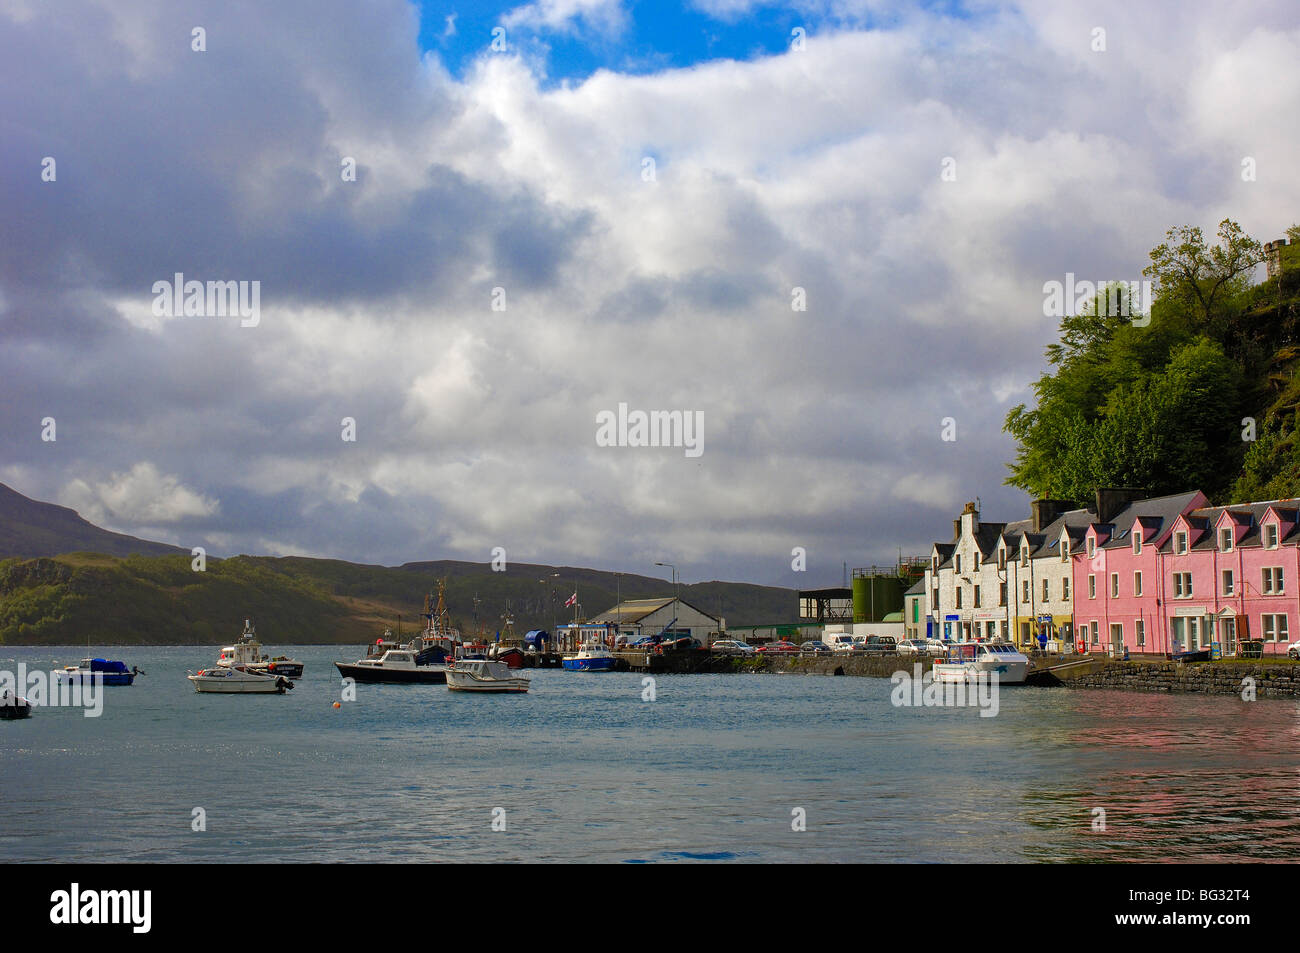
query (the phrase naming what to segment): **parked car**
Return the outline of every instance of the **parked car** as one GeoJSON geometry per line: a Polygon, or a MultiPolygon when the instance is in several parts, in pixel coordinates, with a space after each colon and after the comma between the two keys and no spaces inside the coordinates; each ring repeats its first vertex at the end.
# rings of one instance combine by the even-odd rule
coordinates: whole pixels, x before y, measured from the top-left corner
{"type": "Polygon", "coordinates": [[[799,653],[799,647],[788,641],[783,639],[758,647],[757,652],[765,654],[799,653]]]}
{"type": "Polygon", "coordinates": [[[896,654],[898,650],[896,638],[890,636],[869,636],[862,651],[870,655],[879,655],[896,654]]]}
{"type": "Polygon", "coordinates": [[[831,634],[826,637],[825,641],[835,653],[845,653],[850,652],[854,649],[855,645],[853,636],[846,634],[831,634]]]}
{"type": "Polygon", "coordinates": [[[928,654],[934,657],[944,657],[947,655],[948,647],[942,640],[934,639],[924,640],[928,654]]]}
{"type": "Polygon", "coordinates": [[[898,643],[897,648],[897,653],[901,656],[916,656],[927,655],[930,653],[925,639],[907,639],[898,643]]]}
{"type": "Polygon", "coordinates": [[[752,655],[757,652],[753,647],[742,641],[731,639],[721,639],[715,641],[711,647],[714,652],[719,654],[736,655],[752,655]]]}
{"type": "Polygon", "coordinates": [[[658,646],[664,651],[693,649],[702,647],[699,640],[689,637],[681,637],[674,639],[665,639],[658,646]]]}
{"type": "Polygon", "coordinates": [[[814,654],[831,654],[832,651],[831,647],[821,640],[810,640],[803,643],[800,647],[801,653],[814,654]]]}

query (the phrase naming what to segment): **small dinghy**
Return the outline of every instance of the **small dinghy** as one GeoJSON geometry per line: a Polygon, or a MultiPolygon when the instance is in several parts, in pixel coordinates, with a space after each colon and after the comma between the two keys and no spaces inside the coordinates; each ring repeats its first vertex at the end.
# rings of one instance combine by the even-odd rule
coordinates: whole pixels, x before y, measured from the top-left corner
{"type": "Polygon", "coordinates": [[[0,719],[7,720],[15,720],[31,717],[32,707],[28,700],[8,690],[4,690],[0,695],[0,719]]]}

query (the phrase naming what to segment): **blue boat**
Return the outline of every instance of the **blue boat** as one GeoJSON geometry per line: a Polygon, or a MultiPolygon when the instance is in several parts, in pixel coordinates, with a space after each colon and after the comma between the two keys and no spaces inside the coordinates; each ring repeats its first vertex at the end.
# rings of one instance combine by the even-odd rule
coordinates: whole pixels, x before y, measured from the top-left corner
{"type": "Polygon", "coordinates": [[[565,656],[562,660],[563,668],[570,671],[595,672],[613,671],[617,663],[617,658],[601,645],[597,643],[584,643],[576,654],[571,656],[565,656]]]}
{"type": "Polygon", "coordinates": [[[82,660],[80,666],[67,666],[60,672],[55,673],[58,680],[70,682],[82,682],[98,678],[103,685],[132,685],[136,674],[142,674],[136,667],[128,669],[124,662],[97,658],[87,658],[82,660]]]}

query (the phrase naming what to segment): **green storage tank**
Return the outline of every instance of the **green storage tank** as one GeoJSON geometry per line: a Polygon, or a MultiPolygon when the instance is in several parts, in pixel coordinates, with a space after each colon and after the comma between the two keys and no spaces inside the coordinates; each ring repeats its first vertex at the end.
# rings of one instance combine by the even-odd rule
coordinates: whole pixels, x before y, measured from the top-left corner
{"type": "Polygon", "coordinates": [[[854,623],[872,623],[885,621],[885,615],[902,612],[904,601],[904,593],[912,584],[895,575],[873,575],[869,576],[855,576],[852,581],[854,623]]]}

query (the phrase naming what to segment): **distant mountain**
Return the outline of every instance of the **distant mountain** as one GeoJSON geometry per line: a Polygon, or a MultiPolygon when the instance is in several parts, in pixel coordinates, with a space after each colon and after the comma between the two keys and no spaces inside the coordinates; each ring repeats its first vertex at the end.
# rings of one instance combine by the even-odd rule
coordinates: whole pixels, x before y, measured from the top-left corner
{"type": "Polygon", "coordinates": [[[0,558],[19,557],[47,557],[66,553],[84,551],[120,556],[135,554],[156,556],[189,552],[176,546],[144,540],[102,529],[83,519],[72,509],[31,499],[0,483],[0,558]]]}
{"type": "MultiPolygon", "coordinates": [[[[508,612],[518,637],[531,628],[548,628],[573,616],[563,603],[576,592],[582,618],[596,616],[622,599],[673,595],[673,584],[661,578],[580,568],[512,563],[501,573],[484,563],[433,561],[386,567],[303,557],[244,556],[207,560],[206,572],[193,572],[189,551],[102,530],[66,508],[33,501],[0,484],[0,644],[218,644],[236,639],[245,618],[252,618],[265,644],[370,643],[388,627],[407,633],[421,626],[424,596],[436,591],[438,578],[447,578],[446,597],[453,622],[467,634],[502,630],[508,612]]],[[[733,626],[797,621],[797,594],[790,589],[717,581],[680,586],[681,599],[733,626]]]]}

